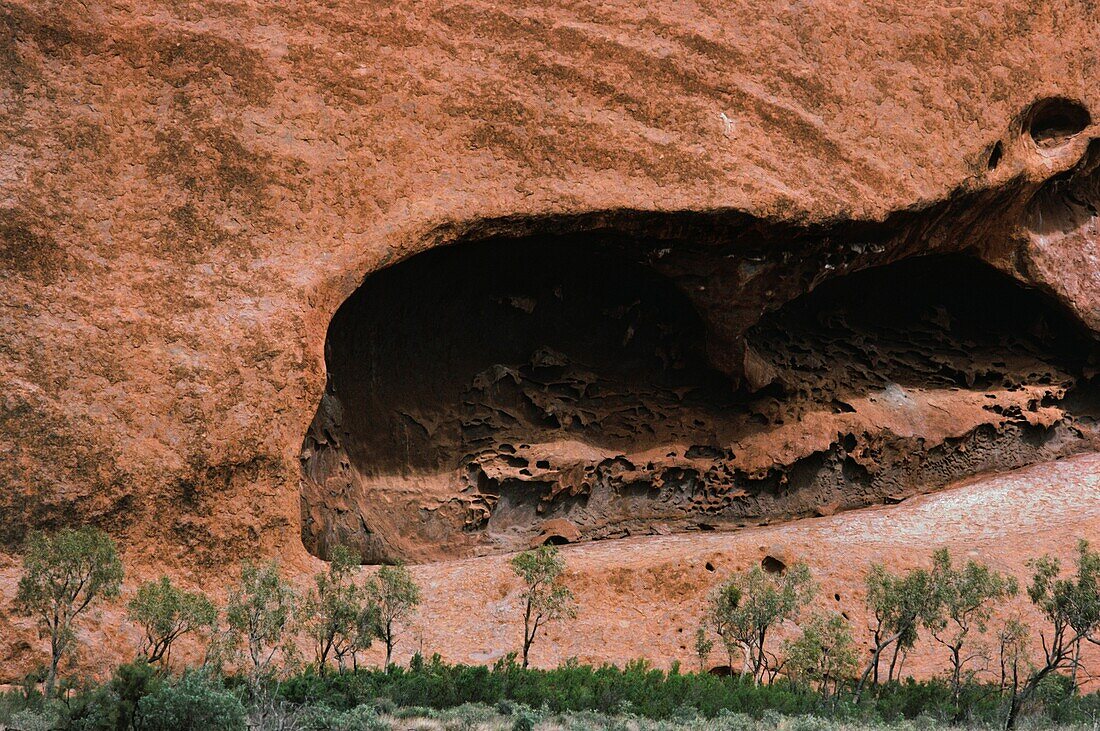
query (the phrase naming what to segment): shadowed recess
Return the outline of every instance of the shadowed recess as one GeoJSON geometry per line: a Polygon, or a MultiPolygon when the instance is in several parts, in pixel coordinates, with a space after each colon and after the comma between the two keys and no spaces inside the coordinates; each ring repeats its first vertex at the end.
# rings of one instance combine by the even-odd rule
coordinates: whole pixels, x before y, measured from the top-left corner
{"type": "Polygon", "coordinates": [[[700,309],[700,280],[723,285],[732,304],[744,289],[736,268],[724,284],[712,275],[729,255],[695,251],[671,266],[656,242],[581,235],[493,239],[432,250],[372,275],[334,315],[326,342],[329,384],[303,445],[303,541],[321,557],[337,542],[355,545],[369,561],[420,560],[642,534],[745,526],[899,500],[985,470],[1012,468],[1089,448],[1096,420],[1075,418],[1065,404],[1090,404],[1093,384],[1081,375],[1095,365],[1094,344],[1080,324],[1048,298],[970,258],[955,254],[908,259],[834,278],[764,315],[735,342],[713,339],[714,293],[700,309]],[[719,371],[712,362],[742,363],[741,372],[719,371]]]}

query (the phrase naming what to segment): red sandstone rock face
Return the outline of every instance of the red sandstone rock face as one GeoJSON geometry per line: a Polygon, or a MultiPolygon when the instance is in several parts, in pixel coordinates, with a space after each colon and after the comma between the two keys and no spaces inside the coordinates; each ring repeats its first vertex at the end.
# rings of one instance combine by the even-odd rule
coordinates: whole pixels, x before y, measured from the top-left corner
{"type": "MultiPolygon", "coordinates": [[[[307,570],[332,539],[357,541],[369,557],[427,560],[528,546],[549,519],[570,520],[583,539],[772,521],[923,492],[975,471],[1015,467],[1094,448],[1093,335],[1100,327],[1098,242],[1097,10],[1086,3],[859,6],[653,3],[359,5],[150,3],[99,6],[0,3],[0,381],[2,547],[11,560],[27,527],[96,522],[122,541],[133,580],[159,570],[206,583],[244,555],[278,556],[293,570],[307,570]],[[521,356],[474,343],[452,379],[415,355],[459,341],[393,328],[388,363],[414,363],[413,422],[429,426],[400,449],[397,413],[350,360],[349,377],[388,419],[327,437],[336,313],[426,250],[454,243],[456,272],[481,240],[488,246],[516,253],[510,271],[633,271],[622,286],[543,317],[539,276],[511,277],[518,290],[485,305],[544,320],[523,332],[555,335],[563,347],[534,342],[521,356]],[[938,296],[932,283],[907,292],[900,333],[858,313],[856,272],[936,252],[957,294],[982,275],[954,256],[986,261],[1045,300],[998,280],[974,290],[1030,317],[1018,334],[1005,324],[978,333],[984,310],[938,296]],[[481,479],[546,482],[553,499],[501,513],[502,492],[481,479]],[[557,337],[564,332],[602,332],[599,342],[557,337]],[[537,422],[521,401],[554,418],[537,422]],[[565,398],[578,383],[600,389],[565,398]]],[[[462,301],[419,289],[413,277],[386,324],[466,322],[462,301]]],[[[456,593],[461,571],[439,566],[430,591],[456,593]]],[[[21,624],[11,646],[12,668],[30,662],[21,624]]],[[[601,570],[635,549],[608,543],[601,570]]],[[[620,648],[624,658],[643,648],[636,629],[620,648]]],[[[515,333],[491,316],[481,333],[515,333]]],[[[367,309],[354,327],[378,330],[367,309]]]]}

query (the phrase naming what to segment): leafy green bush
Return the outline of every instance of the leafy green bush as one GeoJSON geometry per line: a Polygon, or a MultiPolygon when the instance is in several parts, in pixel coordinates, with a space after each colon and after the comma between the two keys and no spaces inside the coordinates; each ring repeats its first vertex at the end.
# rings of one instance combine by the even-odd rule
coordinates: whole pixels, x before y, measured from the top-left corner
{"type": "Polygon", "coordinates": [[[721,709],[717,715],[716,720],[716,726],[719,731],[754,731],[756,728],[756,721],[750,716],[744,713],[730,711],[726,709],[721,709]]]}
{"type": "Polygon", "coordinates": [[[521,704],[513,706],[511,714],[513,719],[512,727],[512,731],[532,731],[540,720],[540,714],[528,706],[521,704]]]}
{"type": "Polygon", "coordinates": [[[221,682],[202,672],[188,672],[172,684],[163,684],[152,693],[140,699],[135,726],[142,731],[239,731],[245,729],[245,710],[239,698],[225,688],[221,682]]]}
{"type": "Polygon", "coordinates": [[[470,731],[497,719],[497,714],[493,708],[483,703],[465,703],[459,706],[435,713],[435,717],[443,722],[444,727],[449,731],[470,731]]]}
{"type": "Polygon", "coordinates": [[[798,716],[788,719],[786,726],[786,731],[829,731],[832,727],[832,723],[826,719],[813,715],[807,715],[803,716],[798,716]]]}
{"type": "Polygon", "coordinates": [[[138,704],[142,698],[158,689],[161,682],[155,670],[143,660],[117,666],[110,682],[102,686],[86,686],[80,689],[66,701],[66,728],[72,731],[112,731],[129,729],[133,727],[138,704]]]}
{"type": "Polygon", "coordinates": [[[11,728],[21,731],[52,731],[60,727],[64,717],[60,707],[55,703],[50,703],[37,708],[26,708],[13,713],[9,721],[11,728]]]}
{"type": "Polygon", "coordinates": [[[347,711],[339,711],[326,706],[311,706],[306,708],[297,721],[297,727],[303,731],[390,731],[391,725],[380,717],[376,709],[371,705],[364,704],[347,711]]]}

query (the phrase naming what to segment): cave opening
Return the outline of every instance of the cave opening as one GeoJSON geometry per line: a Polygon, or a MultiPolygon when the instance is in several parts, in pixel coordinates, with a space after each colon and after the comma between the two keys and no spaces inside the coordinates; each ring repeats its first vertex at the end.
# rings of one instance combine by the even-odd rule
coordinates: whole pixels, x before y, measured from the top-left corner
{"type": "Polygon", "coordinates": [[[785,303],[749,297],[739,262],[724,291],[732,306],[760,313],[734,340],[714,338],[717,297],[700,284],[728,253],[688,257],[695,268],[663,262],[663,243],[596,234],[489,239],[431,250],[369,276],[332,318],[326,341],[327,387],[302,447],[302,536],[307,549],[323,558],[337,542],[357,548],[366,562],[428,560],[632,535],[744,526],[904,499],[977,472],[1012,468],[1094,447],[1096,420],[1075,418],[1069,406],[1091,402],[1096,342],[1057,302],[960,253],[911,258],[836,277],[785,303]]]}
{"type": "Polygon", "coordinates": [[[1059,146],[1091,125],[1091,116],[1087,108],[1075,101],[1059,97],[1038,100],[1026,113],[1026,126],[1028,133],[1037,146],[1044,148],[1059,146]]]}

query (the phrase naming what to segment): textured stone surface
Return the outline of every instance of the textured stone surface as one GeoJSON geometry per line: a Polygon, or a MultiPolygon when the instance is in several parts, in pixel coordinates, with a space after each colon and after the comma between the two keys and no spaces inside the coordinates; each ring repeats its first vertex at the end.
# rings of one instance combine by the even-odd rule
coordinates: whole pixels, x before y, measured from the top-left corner
{"type": "MultiPolygon", "coordinates": [[[[302,544],[301,448],[326,388],[325,335],[333,316],[369,274],[433,247],[495,236],[608,235],[674,253],[653,270],[687,288],[705,327],[706,363],[725,377],[766,389],[784,364],[742,339],[764,314],[841,274],[931,251],[975,254],[1023,283],[1036,286],[1094,331],[1100,327],[1096,215],[1098,86],[1097,8],[1088,2],[843,4],[474,2],[410,4],[127,2],[104,4],[1,2],[0,11],[0,536],[8,572],[26,528],[92,521],[120,538],[133,580],[160,570],[207,584],[244,555],[280,557],[293,572],[316,566],[302,544]]],[[[980,425],[967,395],[944,404],[927,392],[909,414],[928,433],[954,438],[980,425]],[[937,403],[951,414],[929,423],[937,403]]],[[[1039,393],[1035,413],[1019,389],[996,396],[1010,422],[1063,421],[1039,393]]],[[[30,666],[33,633],[4,631],[12,671],[30,666]]],[[[439,567],[431,589],[445,595],[466,579],[461,565],[439,567]]],[[[1052,363],[1065,382],[1081,383],[1095,365],[1052,363]]],[[[628,657],[651,645],[635,631],[617,651],[628,657]]],[[[794,436],[829,445],[832,424],[794,436]]],[[[838,509],[824,499],[775,514],[838,509]]],[[[591,547],[611,564],[632,548],[591,547]]],[[[433,559],[418,537],[403,552],[433,559]]],[[[1066,485],[1094,465],[1074,460],[1066,485]]],[[[1088,396],[1073,408],[1092,414],[1088,396]]]]}

